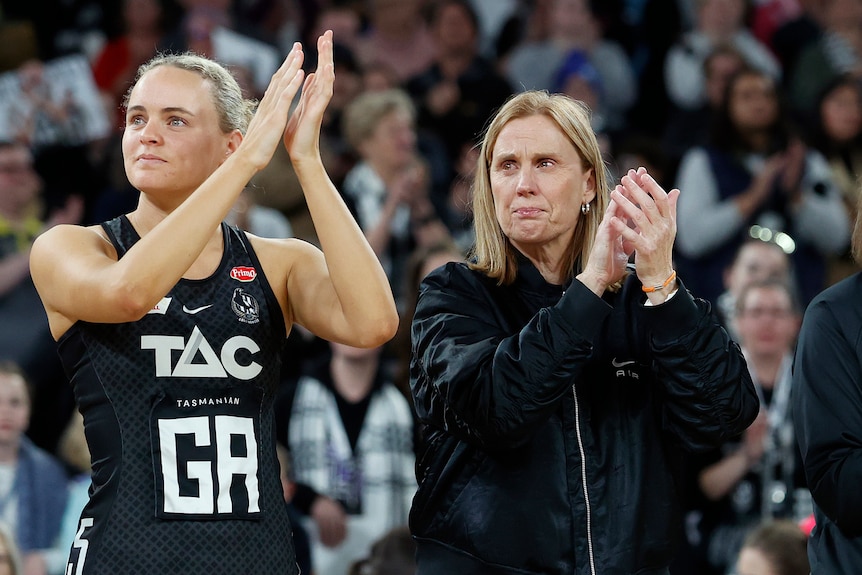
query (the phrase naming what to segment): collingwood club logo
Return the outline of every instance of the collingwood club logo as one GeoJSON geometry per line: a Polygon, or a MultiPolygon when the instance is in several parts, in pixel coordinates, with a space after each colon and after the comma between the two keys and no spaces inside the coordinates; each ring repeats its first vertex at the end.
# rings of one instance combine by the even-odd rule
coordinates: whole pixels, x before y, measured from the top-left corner
{"type": "Polygon", "coordinates": [[[250,324],[255,324],[260,321],[259,314],[259,304],[253,296],[241,288],[235,288],[231,301],[231,308],[238,317],[239,321],[250,324]]]}

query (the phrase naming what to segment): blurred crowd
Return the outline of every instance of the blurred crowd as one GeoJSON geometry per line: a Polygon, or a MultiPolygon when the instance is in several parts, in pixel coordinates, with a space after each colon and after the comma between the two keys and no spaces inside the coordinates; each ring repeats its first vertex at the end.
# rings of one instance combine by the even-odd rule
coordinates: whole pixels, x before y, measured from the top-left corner
{"type": "MultiPolygon", "coordinates": [[[[283,446],[284,496],[295,518],[297,544],[305,569],[318,575],[413,573],[411,540],[404,528],[414,487],[415,436],[407,371],[410,318],[422,277],[443,262],[468,259],[471,242],[471,180],[477,160],[476,143],[487,119],[511,94],[532,88],[566,93],[588,104],[612,177],[644,165],[666,189],[680,188],[675,266],[686,287],[711,302],[744,351],[761,399],[762,415],[742,437],[691,461],[683,488],[689,507],[674,575],[731,573],[754,553],[788,555],[806,526],[812,507],[799,461],[789,404],[789,368],[804,307],[817,292],[858,270],[848,252],[862,169],[862,0],[122,0],[63,0],[47,8],[43,3],[0,0],[0,361],[0,520],[10,532],[0,542],[21,556],[7,552],[11,572],[33,575],[64,573],[66,549],[74,542],[74,523],[86,494],[89,461],[81,423],[28,271],[28,247],[45,228],[62,223],[95,224],[133,209],[137,194],[125,179],[119,143],[124,123],[123,99],[138,66],[160,51],[203,53],[229,65],[249,98],[260,98],[270,77],[296,40],[306,46],[308,71],[315,69],[314,40],[324,29],[334,30],[336,83],[323,130],[322,150],[328,170],[388,274],[403,319],[399,335],[380,350],[357,350],[316,340],[296,327],[287,341],[277,435],[283,446]]],[[[231,213],[231,222],[260,236],[317,240],[287,154],[280,147],[270,165],[253,179],[231,213]]],[[[796,570],[743,571],[747,573],[807,573],[807,565],[796,570]]]]}

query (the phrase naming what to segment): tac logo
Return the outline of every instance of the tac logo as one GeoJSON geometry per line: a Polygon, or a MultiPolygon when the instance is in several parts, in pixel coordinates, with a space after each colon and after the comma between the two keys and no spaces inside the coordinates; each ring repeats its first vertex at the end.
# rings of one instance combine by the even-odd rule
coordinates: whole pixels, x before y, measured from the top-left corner
{"type": "Polygon", "coordinates": [[[230,273],[230,277],[241,282],[249,282],[253,281],[256,277],[257,273],[255,268],[246,266],[238,266],[231,269],[230,273]]]}
{"type": "Polygon", "coordinates": [[[147,335],[141,336],[141,350],[154,350],[155,377],[225,378],[229,375],[239,380],[251,380],[262,372],[262,366],[253,360],[242,365],[237,359],[237,353],[241,350],[247,351],[252,357],[261,350],[259,345],[247,336],[234,336],[227,340],[218,354],[196,325],[187,341],[181,336],[147,335]],[[175,363],[173,359],[176,351],[181,352],[175,363]]]}

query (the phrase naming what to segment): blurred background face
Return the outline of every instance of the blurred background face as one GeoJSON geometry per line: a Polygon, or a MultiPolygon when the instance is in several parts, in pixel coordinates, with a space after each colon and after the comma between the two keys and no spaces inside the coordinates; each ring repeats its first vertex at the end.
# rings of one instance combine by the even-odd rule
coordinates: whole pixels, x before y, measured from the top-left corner
{"type": "Polygon", "coordinates": [[[416,152],[416,133],[412,117],[406,112],[399,110],[393,110],[382,117],[369,138],[361,145],[361,152],[373,165],[386,166],[391,169],[398,169],[406,167],[414,160],[416,152]]]}
{"type": "Polygon", "coordinates": [[[706,98],[710,106],[714,109],[720,108],[726,89],[728,79],[744,65],[743,60],[738,55],[729,53],[720,53],[708,59],[705,69],[705,92],[706,98]]]}
{"type": "Polygon", "coordinates": [[[414,28],[417,23],[421,21],[421,0],[372,0],[370,17],[375,28],[385,33],[392,33],[397,34],[405,30],[414,28]]]}
{"type": "Polygon", "coordinates": [[[32,166],[32,158],[28,149],[23,146],[14,145],[0,147],[0,199],[0,204],[7,206],[12,210],[17,211],[28,205],[36,199],[41,185],[41,180],[32,166]]]}
{"type": "Polygon", "coordinates": [[[743,246],[728,274],[726,283],[727,287],[734,296],[738,296],[745,286],[770,279],[784,281],[790,281],[790,273],[788,256],[775,245],[765,243],[753,242],[743,246]]]}
{"type": "Polygon", "coordinates": [[[760,550],[748,547],[744,547],[740,552],[737,564],[736,575],[781,575],[775,570],[774,570],[768,559],[760,550]]]}
{"type": "Polygon", "coordinates": [[[857,137],[862,129],[862,98],[858,87],[850,85],[841,85],[827,95],[821,104],[820,112],[824,131],[831,139],[837,142],[847,142],[857,137]]]}
{"type": "Polygon", "coordinates": [[[745,12],[745,0],[699,0],[699,20],[702,28],[716,31],[720,33],[728,33],[738,28],[742,25],[745,12]]]}
{"type": "Polygon", "coordinates": [[[475,49],[478,32],[474,27],[471,18],[464,8],[455,4],[447,4],[440,8],[433,25],[434,37],[440,51],[445,53],[460,52],[472,53],[475,49]]]}
{"type": "Polygon", "coordinates": [[[798,331],[799,319],[793,310],[789,295],[782,289],[772,286],[751,288],[744,293],[744,300],[737,312],[736,325],[741,344],[747,351],[757,355],[783,355],[791,350],[798,331]]]}
{"type": "Polygon", "coordinates": [[[345,7],[343,8],[334,6],[324,10],[320,15],[310,36],[316,38],[320,36],[327,30],[332,30],[334,41],[337,43],[354,49],[361,31],[362,23],[358,14],[355,10],[345,7]]]}
{"type": "Polygon", "coordinates": [[[127,27],[144,29],[148,29],[158,26],[162,13],[161,5],[158,0],[126,0],[123,9],[123,14],[127,27]]]}
{"type": "Polygon", "coordinates": [[[28,427],[30,414],[30,403],[25,381],[22,377],[16,374],[9,374],[1,373],[0,378],[0,445],[7,445],[16,444],[28,427]]]}
{"type": "Polygon", "coordinates": [[[730,89],[728,106],[730,119],[741,131],[765,129],[772,125],[776,122],[778,113],[778,102],[773,83],[770,79],[758,74],[750,74],[746,73],[736,78],[730,89]]]}
{"type": "Polygon", "coordinates": [[[593,17],[586,0],[554,0],[552,6],[550,18],[550,26],[553,33],[561,35],[573,35],[582,34],[592,31],[592,27],[594,23],[593,17]]]}

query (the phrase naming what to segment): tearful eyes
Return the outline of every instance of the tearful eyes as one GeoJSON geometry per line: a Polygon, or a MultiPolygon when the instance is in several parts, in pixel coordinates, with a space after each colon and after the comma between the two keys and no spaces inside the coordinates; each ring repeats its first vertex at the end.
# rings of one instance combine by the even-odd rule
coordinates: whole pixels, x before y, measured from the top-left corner
{"type": "MultiPolygon", "coordinates": [[[[505,161],[500,164],[500,168],[503,170],[510,170],[514,169],[518,167],[518,163],[514,161],[505,161]]],[[[536,167],[543,168],[551,167],[555,164],[552,160],[544,159],[535,163],[536,167]]]]}
{"type": "MultiPolygon", "coordinates": [[[[127,126],[131,126],[140,127],[146,125],[147,123],[146,119],[142,116],[135,116],[128,119],[126,123],[127,126]]],[[[187,125],[186,119],[179,117],[170,117],[166,122],[168,126],[173,127],[181,127],[187,125]]]]}

